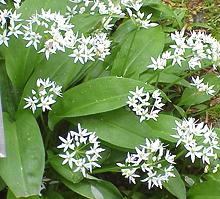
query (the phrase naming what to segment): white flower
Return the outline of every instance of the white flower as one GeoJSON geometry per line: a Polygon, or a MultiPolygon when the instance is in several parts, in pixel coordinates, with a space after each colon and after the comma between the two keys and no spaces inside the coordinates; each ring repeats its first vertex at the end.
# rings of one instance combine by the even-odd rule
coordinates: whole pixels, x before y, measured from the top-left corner
{"type": "Polygon", "coordinates": [[[81,64],[84,64],[84,56],[83,52],[84,54],[84,49],[78,50],[79,49],[74,49],[72,54],[68,55],[72,58],[74,58],[74,63],[77,63],[79,60],[81,64]]]}
{"type": "Polygon", "coordinates": [[[37,107],[41,107],[44,113],[46,110],[52,110],[50,106],[51,105],[55,103],[56,102],[53,98],[52,96],[47,96],[44,98],[45,97],[41,97],[40,102],[37,106],[37,107]]]}
{"type": "MultiPolygon", "coordinates": [[[[72,154],[71,159],[71,163],[70,168],[74,167],[74,168],[73,172],[77,172],[79,171],[84,175],[82,176],[86,177],[88,170],[91,174],[94,167],[100,167],[99,163],[98,163],[101,156],[100,154],[105,150],[101,148],[99,143],[98,138],[95,133],[96,132],[88,132],[87,129],[83,129],[79,123],[77,127],[77,131],[69,131],[66,139],[59,137],[62,143],[56,148],[63,149],[63,152],[69,153],[67,154],[72,154]]],[[[64,164],[68,162],[69,160],[68,156],[62,155],[61,153],[60,157],[64,158],[64,164]]]]}
{"type": "Polygon", "coordinates": [[[199,76],[195,77],[197,78],[192,77],[192,82],[194,83],[191,83],[191,85],[196,87],[197,88],[199,92],[205,92],[209,95],[214,95],[215,91],[213,89],[214,85],[210,86],[209,86],[208,82],[207,84],[203,83],[203,79],[204,81],[203,77],[201,80],[199,76]]]}
{"type": "Polygon", "coordinates": [[[20,18],[21,14],[17,14],[16,11],[12,12],[12,9],[8,10],[4,9],[6,10],[0,10],[0,32],[1,30],[2,34],[0,34],[0,45],[5,44],[8,48],[8,42],[11,36],[15,36],[17,39],[19,35],[23,34],[24,33],[20,30],[22,26],[22,24],[18,22],[22,21],[21,20],[20,18]]]}
{"type": "Polygon", "coordinates": [[[189,60],[188,65],[189,63],[189,68],[194,69],[196,68],[197,65],[200,69],[201,67],[201,65],[200,58],[196,57],[193,57],[189,60]]]}
{"type": "Polygon", "coordinates": [[[172,58],[173,60],[172,65],[176,64],[176,63],[180,66],[182,65],[182,61],[185,61],[185,63],[188,63],[189,69],[196,69],[196,67],[202,68],[201,64],[203,60],[210,61],[211,61],[212,65],[213,65],[213,69],[217,69],[215,68],[220,65],[220,43],[210,35],[208,35],[203,32],[198,31],[198,32],[193,31],[190,36],[184,36],[184,31],[179,32],[175,31],[177,32],[171,34],[171,38],[174,42],[175,43],[169,46],[172,50],[171,60],[172,58]]]}
{"type": "Polygon", "coordinates": [[[75,152],[69,153],[69,151],[66,151],[66,154],[60,154],[59,156],[64,159],[62,163],[62,165],[65,165],[67,162],[69,166],[72,170],[73,164],[75,162],[74,155],[75,157],[75,152]]]}
{"type": "Polygon", "coordinates": [[[36,104],[39,102],[39,101],[40,100],[35,97],[32,98],[30,97],[26,98],[23,99],[26,101],[26,106],[25,104],[24,109],[28,108],[32,109],[33,114],[36,110],[37,108],[36,104]]]}
{"type": "Polygon", "coordinates": [[[65,153],[69,148],[73,150],[74,150],[75,147],[73,143],[73,137],[72,139],[69,133],[66,139],[65,139],[60,136],[59,137],[59,138],[62,142],[63,143],[56,148],[60,148],[58,149],[63,148],[65,149],[63,149],[65,153]]]}
{"type": "Polygon", "coordinates": [[[189,157],[190,155],[192,163],[196,162],[195,161],[195,159],[196,157],[201,158],[202,155],[201,150],[203,147],[204,146],[197,146],[191,145],[193,146],[187,145],[185,145],[185,147],[188,151],[188,152],[185,156],[185,157],[189,157]]]}
{"type": "Polygon", "coordinates": [[[165,68],[166,64],[166,60],[165,60],[161,58],[160,59],[160,55],[157,59],[155,59],[152,57],[151,56],[151,60],[153,64],[152,64],[146,67],[154,69],[155,70],[160,69],[161,70],[165,68]]]}
{"type": "Polygon", "coordinates": [[[169,151],[165,149],[164,145],[159,139],[155,140],[146,139],[145,145],[139,145],[141,146],[135,148],[135,153],[132,154],[128,153],[125,162],[125,164],[119,163],[116,164],[121,168],[122,175],[126,178],[128,178],[129,182],[136,183],[136,178],[141,178],[140,181],[143,182],[147,182],[148,186],[149,190],[150,189],[154,186],[162,188],[162,183],[168,181],[170,177],[175,177],[174,173],[173,172],[174,167],[173,167],[175,155],[171,155],[169,151]],[[161,162],[162,162],[166,163],[162,165],[161,162]],[[167,165],[169,166],[164,166],[167,165]]]}
{"type": "Polygon", "coordinates": [[[85,169],[86,159],[85,158],[82,158],[78,159],[74,159],[74,162],[76,166],[76,169],[73,171],[76,172],[80,171],[83,175],[85,178],[86,176],[86,167],[85,169]]]}
{"type": "Polygon", "coordinates": [[[140,88],[138,87],[137,86],[135,91],[129,91],[132,96],[128,96],[128,100],[127,103],[130,108],[136,115],[140,117],[140,122],[151,119],[157,120],[158,114],[162,109],[162,107],[165,105],[161,102],[162,100],[162,99],[160,95],[160,91],[159,90],[155,90],[151,95],[149,92],[144,92],[144,87],[140,88]],[[153,103],[149,101],[153,100],[153,103]]]}
{"type": "Polygon", "coordinates": [[[139,11],[143,4],[142,0],[121,0],[121,4],[122,4],[127,7],[132,8],[137,11],[139,11]]]}
{"type": "Polygon", "coordinates": [[[149,29],[147,28],[158,26],[158,24],[156,23],[151,23],[150,18],[152,17],[152,13],[146,16],[146,17],[144,20],[145,15],[139,11],[135,14],[133,13],[131,9],[127,8],[127,11],[129,15],[132,19],[137,25],[146,29],[149,29]]]}
{"type": "Polygon", "coordinates": [[[7,31],[5,30],[2,35],[0,33],[0,44],[1,46],[4,42],[5,46],[9,47],[8,46],[8,44],[9,38],[7,34],[7,31]]]}
{"type": "Polygon", "coordinates": [[[188,119],[184,119],[184,120],[180,122],[176,121],[176,134],[171,136],[177,139],[177,146],[182,143],[184,146],[187,152],[185,156],[186,157],[190,157],[193,164],[195,162],[196,158],[201,159],[203,164],[214,164],[215,160],[215,158],[219,152],[220,148],[219,147],[218,139],[219,139],[215,131],[211,128],[210,128],[202,122],[198,123],[194,118],[190,118],[188,119]]]}
{"type": "Polygon", "coordinates": [[[0,3],[5,4],[6,4],[5,0],[0,0],[0,3]]]}
{"type": "Polygon", "coordinates": [[[23,26],[24,30],[25,28],[24,35],[23,39],[28,41],[28,44],[27,42],[26,47],[30,47],[32,44],[37,51],[38,45],[39,44],[42,37],[39,33],[37,33],[32,30],[32,26],[23,26]]]}
{"type": "Polygon", "coordinates": [[[36,92],[33,88],[32,91],[32,93],[33,97],[24,98],[25,102],[26,100],[26,106],[25,104],[24,109],[31,107],[33,113],[35,112],[37,108],[42,108],[43,113],[44,112],[47,110],[51,110],[51,108],[50,106],[56,102],[55,97],[57,96],[62,97],[62,91],[61,93],[62,86],[57,85],[55,82],[50,81],[50,79],[49,78],[45,79],[38,78],[36,84],[37,88],[36,92]]]}

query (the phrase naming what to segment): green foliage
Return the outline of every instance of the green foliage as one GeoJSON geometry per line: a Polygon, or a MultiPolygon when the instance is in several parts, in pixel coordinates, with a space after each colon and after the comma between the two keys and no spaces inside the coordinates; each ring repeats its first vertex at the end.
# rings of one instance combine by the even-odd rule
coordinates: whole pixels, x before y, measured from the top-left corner
{"type": "MultiPolygon", "coordinates": [[[[186,8],[174,9],[160,0],[143,0],[143,5],[140,10],[144,14],[143,18],[132,8],[137,15],[129,16],[129,11],[126,6],[121,4],[124,15],[112,13],[101,13],[105,8],[104,6],[98,9],[83,7],[71,17],[67,6],[71,6],[73,14],[84,2],[79,3],[77,7],[73,7],[71,2],[67,0],[23,0],[20,8],[15,12],[22,13],[23,22],[38,12],[42,9],[54,12],[63,17],[68,17],[67,22],[72,25],[77,42],[82,46],[89,44],[91,49],[86,49],[82,57],[74,51],[80,46],[65,48],[60,47],[59,39],[64,42],[64,35],[57,34],[52,40],[62,49],[58,52],[51,52],[48,60],[39,51],[43,48],[52,48],[49,42],[49,47],[43,42],[38,45],[38,51],[33,46],[26,47],[28,42],[24,40],[24,34],[10,39],[8,48],[1,44],[3,31],[0,26],[0,91],[3,107],[5,137],[7,158],[0,158],[0,192],[6,194],[7,199],[25,198],[30,199],[125,199],[160,199],[164,198],[193,199],[215,199],[220,198],[220,177],[219,172],[212,174],[203,174],[205,165],[198,161],[189,165],[188,158],[184,157],[185,147],[176,147],[177,140],[173,136],[176,132],[176,124],[180,119],[196,116],[196,120],[203,118],[206,112],[206,123],[211,126],[208,116],[219,118],[218,94],[220,90],[220,81],[218,69],[214,72],[210,61],[193,71],[187,66],[190,55],[188,47],[184,49],[188,55],[180,66],[168,59],[166,68],[154,69],[148,67],[154,59],[161,58],[163,52],[170,50],[172,55],[174,49],[168,47],[172,44],[169,33],[182,29],[186,31],[186,35],[190,35],[184,23],[186,8]],[[131,169],[131,162],[121,168],[118,163],[125,162],[125,154],[129,155],[141,148],[149,140],[160,140],[164,143],[162,148],[175,155],[174,177],[169,177],[167,181],[162,184],[163,190],[159,190],[160,184],[154,183],[155,189],[148,189],[149,183],[140,181],[135,185],[127,183],[132,181],[131,174],[127,173],[121,176],[121,170],[131,169]],[[96,169],[88,171],[85,176],[81,169],[87,164],[83,162],[81,166],[77,166],[78,162],[71,160],[71,155],[81,158],[84,154],[79,150],[96,150],[87,145],[81,146],[84,136],[67,139],[65,146],[61,145],[62,139],[77,131],[77,124],[81,124],[82,130],[87,128],[89,132],[95,132],[99,139],[89,136],[90,141],[98,143],[104,150],[97,162],[96,169]],[[135,103],[139,105],[145,100],[143,107],[147,113],[152,111],[156,107],[156,117],[147,117],[140,121],[142,115],[138,113],[138,106],[129,105],[128,99],[137,88],[143,88],[143,92],[148,93],[144,96],[138,96],[135,103]],[[62,94],[51,94],[52,101],[49,105],[43,102],[45,95],[45,87],[39,84],[39,79],[48,79],[54,82],[46,88],[53,90],[55,83],[62,87],[62,94]],[[199,90],[191,84],[192,77],[200,75],[210,85],[214,85],[215,92],[211,95],[199,90]],[[98,55],[103,53],[103,44],[98,44],[94,37],[101,32],[107,33],[107,38],[111,46],[107,51],[108,56],[102,59],[98,55]],[[35,96],[39,93],[37,110],[30,110],[26,106],[29,96],[35,96]],[[160,24],[155,27],[144,27],[138,23],[145,19],[150,20],[144,25],[154,22],[160,24]],[[60,151],[72,142],[76,143],[70,155],[68,150],[60,151]],[[195,183],[188,184],[183,181],[184,176],[191,176],[195,183]],[[96,53],[86,57],[94,46],[98,45],[96,53]],[[161,93],[161,98],[153,96],[157,90],[161,93]],[[62,155],[70,156],[63,162],[62,155]],[[217,100],[217,104],[214,108],[210,106],[217,100]],[[103,24],[110,19],[110,24],[103,24]],[[112,24],[112,30],[107,26],[112,24]],[[164,106],[158,107],[162,102],[164,106]],[[158,104],[153,104],[154,99],[158,104]],[[48,107],[44,111],[43,106],[48,107]],[[85,11],[89,8],[91,12],[85,11]],[[42,190],[43,185],[47,186],[42,190]]],[[[40,32],[43,36],[43,40],[47,41],[57,27],[55,21],[59,21],[61,27],[66,21],[62,19],[54,19],[52,29],[49,33],[41,27],[49,25],[37,21],[34,30],[40,32]]],[[[7,5],[0,4],[0,11],[5,8],[15,10],[13,1],[8,1],[7,5]]],[[[170,161],[160,159],[156,169],[162,170],[170,161]]],[[[154,153],[155,148],[159,147],[158,142],[149,149],[147,156],[154,153]]],[[[146,169],[143,175],[138,173],[139,180],[151,173],[146,169]]],[[[148,159],[153,165],[157,158],[155,154],[148,159]]],[[[140,170],[140,166],[136,164],[134,169],[140,170]]],[[[220,131],[216,128],[216,132],[219,138],[220,131]]],[[[66,32],[64,27],[60,33],[66,32]]],[[[138,154],[144,158],[146,154],[138,154]]],[[[8,20],[6,26],[11,25],[8,20]]],[[[214,160],[218,163],[219,157],[214,160]]],[[[106,0],[100,3],[110,2],[106,0]]],[[[5,199],[5,195],[0,198],[5,199]]]]}
{"type": "Polygon", "coordinates": [[[121,44],[119,52],[118,52],[113,64],[112,69],[112,75],[120,76],[125,77],[132,77],[137,78],[139,74],[145,70],[145,67],[150,64],[150,58],[158,56],[163,48],[164,44],[164,35],[162,30],[160,26],[155,28],[147,29],[135,29],[127,34],[126,36],[126,40],[121,44]]]}
{"type": "Polygon", "coordinates": [[[31,113],[24,111],[16,113],[16,121],[11,121],[7,114],[4,115],[4,126],[6,133],[6,147],[7,157],[0,160],[0,174],[2,178],[12,191],[17,197],[26,197],[39,194],[40,190],[41,181],[43,176],[44,166],[44,148],[39,128],[37,123],[35,119],[31,113]]]}
{"type": "Polygon", "coordinates": [[[218,181],[210,180],[199,184],[194,185],[190,190],[189,193],[189,198],[192,199],[216,199],[220,197],[220,185],[218,181]]]}
{"type": "Polygon", "coordinates": [[[142,82],[131,79],[115,77],[105,77],[92,80],[81,84],[71,89],[64,93],[63,99],[57,102],[53,109],[50,113],[49,118],[50,126],[53,127],[55,122],[56,122],[63,118],[68,117],[75,117],[88,115],[110,111],[115,109],[120,108],[126,105],[127,96],[130,90],[131,90],[137,86],[144,86],[148,91],[152,91],[152,87],[150,85],[146,85],[142,82]]]}

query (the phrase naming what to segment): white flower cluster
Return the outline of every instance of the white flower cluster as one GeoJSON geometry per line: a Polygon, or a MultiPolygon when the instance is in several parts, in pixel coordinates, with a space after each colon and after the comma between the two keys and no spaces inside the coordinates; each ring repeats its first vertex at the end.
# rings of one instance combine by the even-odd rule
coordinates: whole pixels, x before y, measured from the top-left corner
{"type": "Polygon", "coordinates": [[[111,30],[114,25],[112,22],[114,17],[124,17],[125,15],[122,10],[121,5],[118,3],[114,3],[110,0],[109,0],[106,2],[105,2],[98,0],[70,0],[73,4],[69,6],[67,6],[67,13],[66,13],[69,18],[74,17],[74,15],[79,14],[87,13],[90,15],[97,15],[95,14],[103,15],[102,24],[103,28],[106,30],[111,30]]]}
{"type": "Polygon", "coordinates": [[[123,5],[126,8],[129,15],[135,23],[136,24],[141,27],[146,28],[157,26],[158,24],[154,23],[150,23],[151,14],[145,17],[144,15],[145,14],[140,12],[140,10],[143,5],[143,4],[142,0],[122,0],[117,3],[116,3],[111,0],[107,0],[109,1],[105,2],[98,0],[70,0],[73,4],[72,6],[68,6],[67,9],[68,10],[67,15],[68,17],[72,17],[77,14],[90,13],[88,14],[95,15],[97,12],[99,15],[103,15],[102,25],[105,30],[111,30],[114,25],[115,24],[112,24],[113,19],[118,17],[120,18],[125,16],[126,15],[123,11],[123,5]]]}
{"type": "Polygon", "coordinates": [[[171,33],[171,38],[175,43],[176,44],[169,46],[174,50],[174,54],[172,56],[173,61],[172,65],[173,65],[177,62],[181,67],[181,61],[186,60],[188,63],[190,69],[194,69],[197,67],[201,68],[202,63],[202,60],[208,60],[212,63],[214,68],[215,68],[219,65],[220,57],[220,43],[210,35],[205,34],[205,33],[200,31],[198,32],[193,31],[189,37],[184,36],[184,32],[183,31],[181,32],[176,32],[172,34],[171,33]]]}
{"type": "Polygon", "coordinates": [[[164,69],[165,68],[167,64],[167,60],[170,58],[171,54],[171,52],[167,51],[163,53],[161,57],[160,58],[160,54],[159,57],[156,59],[155,60],[152,56],[151,58],[152,64],[147,66],[147,68],[151,68],[155,70],[159,69],[160,70],[164,69]]]}
{"type": "Polygon", "coordinates": [[[55,99],[57,96],[62,97],[62,90],[61,92],[62,86],[57,85],[54,81],[50,81],[49,77],[48,79],[38,79],[36,83],[37,87],[37,90],[32,89],[32,96],[23,99],[26,101],[26,106],[25,104],[24,109],[28,109],[27,108],[31,109],[33,113],[35,112],[37,108],[42,108],[43,113],[44,112],[47,110],[51,110],[51,107],[49,107],[57,101],[55,99]]]}
{"type": "Polygon", "coordinates": [[[18,36],[22,34],[21,30],[20,30],[22,25],[19,22],[21,21],[20,16],[21,18],[21,14],[17,14],[16,11],[12,12],[12,10],[8,10],[4,9],[6,10],[0,10],[0,46],[3,44],[8,47],[8,42],[11,36],[16,36],[14,37],[18,38],[18,36]]]}
{"type": "Polygon", "coordinates": [[[199,92],[205,92],[209,95],[214,95],[215,91],[213,89],[214,85],[210,86],[209,85],[207,82],[206,85],[203,81],[205,80],[203,78],[199,79],[201,78],[198,76],[196,78],[192,77],[192,82],[194,83],[191,83],[191,85],[196,87],[197,88],[199,92]]]}
{"type": "Polygon", "coordinates": [[[219,143],[218,141],[219,139],[215,131],[211,128],[210,128],[205,124],[203,122],[199,123],[193,118],[188,118],[190,119],[185,119],[181,121],[176,121],[176,134],[171,136],[177,139],[177,143],[176,146],[183,144],[187,152],[188,153],[184,156],[186,157],[190,157],[192,162],[193,163],[194,163],[196,158],[197,158],[201,159],[203,164],[207,164],[209,165],[215,162],[220,149],[219,147],[219,143]]]}
{"type": "Polygon", "coordinates": [[[121,3],[128,8],[132,8],[137,11],[141,10],[140,9],[143,5],[143,4],[142,0],[121,0],[121,3]]]}
{"type": "Polygon", "coordinates": [[[110,54],[110,49],[111,41],[107,39],[107,34],[101,32],[94,35],[95,36],[84,37],[84,35],[76,40],[78,42],[78,46],[73,47],[73,53],[68,56],[72,57],[74,59],[74,63],[77,63],[75,62],[79,61],[83,64],[89,61],[89,60],[94,61],[95,61],[95,58],[97,58],[102,61],[104,61],[105,57],[110,54]]]}
{"type": "Polygon", "coordinates": [[[108,38],[106,33],[98,32],[94,34],[87,37],[86,38],[83,34],[79,37],[78,33],[74,33],[74,25],[71,24],[69,18],[65,17],[58,12],[52,13],[50,10],[46,11],[42,9],[40,14],[36,13],[27,20],[21,20],[20,18],[21,14],[17,14],[16,11],[6,10],[0,11],[0,45],[5,44],[7,47],[10,36],[15,36],[17,39],[21,34],[24,40],[28,42],[26,46],[27,47],[33,46],[37,50],[39,46],[45,46],[38,52],[45,53],[46,58],[49,59],[50,55],[58,52],[59,51],[64,52],[68,50],[70,51],[69,56],[73,58],[74,62],[75,63],[79,61],[83,64],[89,61],[94,61],[98,59],[103,61],[106,56],[110,54],[110,50],[111,42],[108,38]]]}
{"type": "Polygon", "coordinates": [[[100,142],[99,142],[95,132],[88,132],[87,129],[83,129],[79,123],[77,132],[73,131],[68,132],[67,138],[65,140],[63,137],[59,137],[59,138],[62,142],[63,143],[56,148],[63,149],[64,154],[60,154],[59,156],[64,159],[62,164],[64,165],[68,163],[68,164],[71,169],[76,168],[72,171],[74,172],[78,172],[79,171],[84,175],[82,176],[86,177],[86,173],[88,170],[91,174],[94,167],[99,167],[101,166],[97,163],[101,157],[100,153],[104,151],[104,149],[100,147],[100,142]]]}
{"type": "Polygon", "coordinates": [[[101,15],[115,15],[124,16],[124,14],[122,11],[121,5],[118,3],[113,3],[113,1],[109,0],[106,2],[98,0],[68,0],[73,3],[74,7],[72,8],[69,6],[67,6],[67,10],[70,11],[66,14],[71,17],[77,14],[81,14],[89,12],[89,14],[94,15],[97,13],[101,15]]]}
{"type": "MultiPolygon", "coordinates": [[[[172,60],[172,65],[175,65],[176,63],[180,66],[181,66],[183,61],[186,63],[188,63],[189,69],[194,69],[203,67],[202,66],[202,60],[206,60],[210,61],[214,68],[215,69],[217,68],[216,67],[220,66],[220,43],[214,38],[210,35],[208,35],[203,32],[199,31],[197,32],[193,31],[190,36],[184,36],[184,31],[178,32],[176,31],[175,33],[171,33],[171,40],[174,41],[174,44],[170,45],[170,51],[173,53],[169,55],[171,56],[166,57],[167,61],[168,59],[172,60]]],[[[164,62],[162,63],[158,61],[157,65],[153,62],[155,65],[154,69],[160,69],[165,67],[166,66],[164,62]]]]}
{"type": "Polygon", "coordinates": [[[31,17],[26,26],[23,27],[25,28],[24,35],[24,40],[28,41],[26,48],[32,45],[37,49],[39,44],[43,41],[45,46],[39,52],[45,53],[47,60],[51,54],[55,54],[58,50],[64,52],[69,49],[73,52],[69,56],[73,58],[75,63],[79,61],[83,64],[90,60],[95,62],[95,57],[103,61],[105,57],[110,54],[110,46],[111,42],[108,39],[106,33],[97,33],[92,36],[86,37],[82,34],[81,37],[73,31],[74,26],[69,21],[69,19],[60,14],[56,12],[52,13],[50,10],[46,11],[42,10],[40,14],[37,13],[31,17]],[[40,26],[41,28],[39,32],[35,31],[37,26],[40,26]]]}
{"type": "Polygon", "coordinates": [[[144,15],[146,14],[142,13],[139,11],[134,14],[131,9],[127,8],[128,13],[131,18],[137,25],[146,29],[149,29],[147,28],[158,26],[158,24],[156,23],[151,23],[150,18],[152,17],[152,13],[146,16],[144,15]]]}
{"type": "Polygon", "coordinates": [[[165,105],[162,103],[162,99],[160,95],[160,91],[159,90],[155,90],[151,95],[149,92],[144,92],[144,87],[143,87],[139,89],[138,86],[137,86],[135,91],[130,91],[130,94],[132,94],[132,96],[128,96],[128,100],[127,103],[128,105],[135,114],[140,117],[140,122],[151,119],[156,120],[157,120],[158,114],[162,109],[162,107],[165,105]]]}
{"type": "Polygon", "coordinates": [[[166,149],[163,143],[159,139],[153,140],[146,139],[145,145],[140,145],[140,148],[135,148],[136,152],[132,154],[128,153],[124,164],[118,162],[117,164],[121,169],[122,175],[128,178],[129,182],[136,183],[136,178],[142,178],[140,182],[147,182],[149,190],[154,186],[162,188],[162,183],[168,181],[170,177],[175,177],[173,172],[174,168],[173,164],[175,164],[174,160],[175,156],[171,154],[169,150],[166,149]]]}

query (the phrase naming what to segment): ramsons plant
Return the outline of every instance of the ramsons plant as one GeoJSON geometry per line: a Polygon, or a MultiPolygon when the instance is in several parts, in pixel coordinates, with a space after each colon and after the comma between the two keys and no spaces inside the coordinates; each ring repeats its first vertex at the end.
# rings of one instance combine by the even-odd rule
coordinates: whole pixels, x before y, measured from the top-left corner
{"type": "Polygon", "coordinates": [[[184,23],[184,9],[172,9],[162,1],[130,0],[64,0],[60,1],[50,0],[0,0],[0,80],[7,157],[0,159],[0,195],[2,199],[28,198],[33,199],[67,199],[71,198],[108,199],[179,198],[177,199],[214,198],[220,197],[219,185],[219,156],[220,152],[219,135],[220,131],[208,117],[208,111],[218,106],[220,86],[219,72],[220,58],[220,43],[206,31],[198,29],[190,30],[184,23]]]}

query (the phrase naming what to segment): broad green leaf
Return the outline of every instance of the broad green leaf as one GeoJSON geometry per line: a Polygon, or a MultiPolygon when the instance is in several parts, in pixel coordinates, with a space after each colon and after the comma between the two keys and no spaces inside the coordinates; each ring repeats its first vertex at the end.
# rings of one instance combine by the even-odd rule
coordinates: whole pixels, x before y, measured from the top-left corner
{"type": "MultiPolygon", "coordinates": [[[[8,189],[7,195],[7,199],[17,199],[13,193],[9,190],[8,189]]],[[[40,199],[40,197],[38,196],[31,196],[27,198],[22,198],[24,197],[18,199],[40,199]]]]}
{"type": "Polygon", "coordinates": [[[177,16],[173,13],[175,12],[166,4],[160,1],[152,0],[148,1],[150,0],[145,0],[144,3],[144,5],[146,5],[159,11],[163,14],[164,14],[166,18],[174,18],[177,16]]]}
{"type": "Polygon", "coordinates": [[[0,92],[3,109],[3,111],[9,113],[13,118],[16,108],[16,94],[14,90],[10,80],[8,76],[6,71],[5,64],[3,61],[0,61],[0,92]]]}
{"type": "Polygon", "coordinates": [[[201,92],[197,89],[193,87],[194,88],[186,88],[183,93],[179,103],[177,104],[180,106],[190,106],[194,105],[199,104],[208,100],[211,99],[212,96],[207,95],[205,92],[201,92]]]}
{"type": "Polygon", "coordinates": [[[22,13],[22,18],[25,19],[31,16],[36,13],[36,11],[40,12],[42,10],[40,9],[49,10],[49,9],[54,12],[57,11],[61,12],[61,14],[64,14],[66,10],[66,7],[68,0],[57,1],[55,2],[52,0],[46,0],[42,1],[36,0],[25,0],[22,4],[20,8],[17,11],[17,12],[22,13]]]}
{"type": "Polygon", "coordinates": [[[109,182],[102,180],[94,180],[84,179],[84,180],[77,184],[74,184],[68,181],[64,180],[61,181],[68,187],[68,188],[77,193],[89,199],[122,199],[123,197],[115,186],[109,182]]]}
{"type": "Polygon", "coordinates": [[[149,85],[147,85],[142,82],[131,79],[114,77],[103,77],[86,82],[79,85],[71,89],[64,93],[63,98],[58,101],[52,108],[52,110],[49,115],[49,124],[51,128],[59,121],[63,118],[68,117],[75,117],[88,115],[110,111],[125,106],[127,101],[127,96],[129,95],[129,91],[134,90],[136,86],[144,86],[146,91],[152,91],[152,87],[149,85]]]}
{"type": "Polygon", "coordinates": [[[99,15],[100,14],[94,15],[89,14],[83,13],[85,14],[77,14],[71,19],[71,23],[74,24],[74,30],[81,33],[87,33],[92,32],[95,28],[96,26],[101,25],[101,23],[103,16],[99,15]],[[83,24],[82,22],[83,20],[83,24]]]}
{"type": "MultiPolygon", "coordinates": [[[[184,91],[179,103],[177,104],[180,106],[190,106],[203,103],[204,102],[209,100],[214,96],[206,94],[205,92],[201,92],[197,89],[194,87],[191,88],[186,88],[184,91]]],[[[204,83],[208,83],[210,85],[208,86],[214,85],[213,91],[214,90],[215,90],[215,94],[219,92],[220,88],[220,80],[216,75],[212,74],[209,74],[202,77],[203,79],[204,77],[204,83]]]]}
{"type": "Polygon", "coordinates": [[[195,184],[189,191],[188,194],[188,198],[191,199],[219,199],[220,197],[220,182],[218,181],[213,180],[209,180],[199,184],[195,184]]]}
{"type": "Polygon", "coordinates": [[[65,198],[61,195],[60,194],[60,193],[54,191],[50,191],[47,193],[46,194],[43,198],[44,199],[63,199],[65,198]]]}
{"type": "MultiPolygon", "coordinates": [[[[25,84],[32,72],[35,67],[37,67],[40,61],[44,55],[37,53],[37,51],[32,47],[27,48],[25,47],[27,43],[28,42],[24,41],[21,37],[18,39],[14,38],[10,40],[8,48],[5,48],[4,52],[7,72],[14,86],[21,92],[25,84]]],[[[18,10],[17,12],[22,13],[22,14],[21,18],[26,19],[37,12],[35,11],[40,11],[42,8],[46,10],[51,9],[51,11],[58,11],[63,12],[66,8],[66,6],[67,0],[58,1],[54,2],[53,0],[45,0],[41,1],[37,0],[26,0],[18,10]]]]}
{"type": "Polygon", "coordinates": [[[59,53],[55,55],[54,54],[52,58],[47,61],[46,60],[42,61],[38,67],[37,67],[32,75],[28,81],[24,89],[20,104],[20,109],[22,109],[24,105],[24,101],[23,98],[31,95],[31,90],[36,88],[36,82],[38,78],[46,79],[49,78],[53,81],[55,81],[58,85],[63,86],[62,90],[66,89],[74,79],[75,79],[82,68],[82,64],[74,64],[73,60],[65,54],[63,53],[59,53]]]}
{"type": "Polygon", "coordinates": [[[132,20],[128,20],[126,21],[121,24],[120,25],[113,34],[112,36],[112,40],[116,43],[120,43],[124,41],[126,38],[127,34],[128,34],[136,28],[136,26],[133,22],[132,20]]]}
{"type": "Polygon", "coordinates": [[[127,36],[126,40],[121,44],[121,48],[117,55],[113,65],[112,71],[112,75],[122,76],[125,77],[129,77],[134,74],[138,74],[144,71],[147,65],[151,64],[151,57],[157,57],[162,51],[164,47],[164,34],[161,28],[162,27],[154,27],[156,28],[142,29],[136,29],[128,33],[127,36]]]}
{"type": "Polygon", "coordinates": [[[74,169],[71,170],[67,165],[62,165],[62,159],[57,155],[53,155],[52,153],[48,153],[48,158],[52,168],[64,178],[69,181],[73,183],[79,183],[83,178],[82,174],[79,172],[73,172],[74,169]]]}
{"type": "Polygon", "coordinates": [[[175,169],[174,171],[175,177],[172,177],[168,179],[170,180],[162,185],[168,190],[168,191],[179,199],[186,199],[186,190],[185,185],[178,171],[175,169]]]}
{"type": "MultiPolygon", "coordinates": [[[[157,81],[157,74],[156,76],[154,71],[154,73],[152,72],[147,72],[140,76],[140,80],[150,83],[150,84],[155,83],[158,81],[160,83],[172,83],[180,79],[179,78],[177,75],[169,73],[166,73],[162,71],[159,75],[159,79],[157,81]]],[[[190,83],[184,79],[181,80],[176,83],[177,85],[181,85],[187,87],[191,87],[190,83]]]]}
{"type": "Polygon", "coordinates": [[[0,159],[0,175],[5,182],[16,197],[26,197],[39,194],[41,184],[43,175],[44,167],[44,157],[45,157],[43,144],[40,131],[37,123],[35,119],[31,113],[25,111],[16,113],[16,121],[14,122],[10,121],[10,119],[6,113],[4,116],[4,125],[5,131],[6,147],[7,157],[3,159],[0,159]]]}
{"type": "Polygon", "coordinates": [[[148,124],[149,128],[150,127],[156,132],[160,132],[160,135],[163,136],[162,139],[168,140],[172,142],[173,142],[177,141],[169,135],[173,135],[175,134],[175,130],[173,129],[177,126],[176,125],[175,121],[180,119],[171,115],[161,114],[159,114],[159,116],[156,121],[152,120],[146,121],[144,122],[148,124]]]}
{"type": "Polygon", "coordinates": [[[170,137],[172,131],[173,126],[171,124],[173,117],[160,114],[157,122],[153,123],[149,121],[140,123],[138,117],[136,117],[134,113],[123,108],[114,111],[85,117],[73,118],[67,119],[71,122],[75,124],[80,123],[86,128],[92,131],[96,132],[100,139],[104,140],[104,141],[116,146],[124,148],[133,149],[139,145],[144,143],[146,138],[150,138],[155,139],[160,137],[169,141],[174,141],[172,137],[170,137]],[[161,125],[161,129],[158,130],[155,126],[161,125]],[[170,128],[170,131],[163,130],[170,128]],[[151,125],[150,127],[149,122],[151,125]]]}

